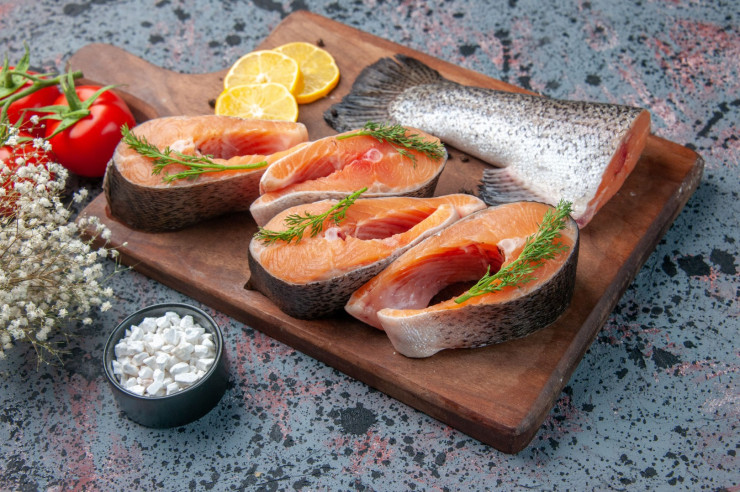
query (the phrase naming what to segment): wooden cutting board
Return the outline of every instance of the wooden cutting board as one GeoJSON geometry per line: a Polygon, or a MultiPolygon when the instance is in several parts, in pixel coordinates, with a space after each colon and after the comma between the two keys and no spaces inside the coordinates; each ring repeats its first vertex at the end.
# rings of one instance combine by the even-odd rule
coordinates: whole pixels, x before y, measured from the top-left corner
{"type": "MultiPolygon", "coordinates": [[[[256,227],[248,213],[233,214],[177,232],[152,234],[135,231],[110,216],[103,194],[97,197],[83,212],[100,218],[112,230],[112,244],[120,249],[123,262],[148,276],[257,329],[504,452],[513,453],[523,449],[534,436],[584,354],[631,281],[696,188],[703,170],[703,160],[690,149],[651,135],[640,161],[622,189],[582,232],[575,296],[567,312],[554,324],[526,338],[480,349],[445,351],[426,359],[409,359],[396,353],[384,334],[344,315],[316,321],[301,321],[285,315],[261,294],[243,288],[249,276],[245,250],[256,227]]],[[[417,57],[449,78],[465,84],[515,91],[523,90],[302,10],[287,17],[260,45],[260,49],[275,47],[294,40],[321,44],[336,58],[343,78],[330,97],[300,108],[300,120],[307,125],[311,139],[335,133],[323,120],[322,113],[347,93],[360,70],[381,57],[401,53],[417,57]]],[[[113,46],[96,44],[84,47],[69,60],[69,68],[83,71],[86,80],[119,86],[139,121],[159,116],[183,114],[210,114],[226,71],[203,74],[183,74],[164,70],[113,46]]],[[[484,164],[450,148],[451,155],[436,194],[476,190],[484,164]]]]}

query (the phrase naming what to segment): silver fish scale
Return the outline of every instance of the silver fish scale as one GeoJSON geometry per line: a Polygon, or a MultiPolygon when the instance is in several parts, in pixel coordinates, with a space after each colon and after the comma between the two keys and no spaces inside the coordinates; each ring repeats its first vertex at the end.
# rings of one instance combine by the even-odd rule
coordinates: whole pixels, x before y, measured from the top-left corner
{"type": "Polygon", "coordinates": [[[441,82],[410,87],[403,91],[388,106],[389,117],[398,124],[415,127],[438,137],[443,141],[488,163],[507,168],[508,177],[518,185],[544,200],[554,204],[561,198],[573,202],[574,217],[582,214],[601,183],[604,171],[641,109],[626,106],[576,101],[566,101],[537,96],[464,86],[451,82],[441,82]]]}

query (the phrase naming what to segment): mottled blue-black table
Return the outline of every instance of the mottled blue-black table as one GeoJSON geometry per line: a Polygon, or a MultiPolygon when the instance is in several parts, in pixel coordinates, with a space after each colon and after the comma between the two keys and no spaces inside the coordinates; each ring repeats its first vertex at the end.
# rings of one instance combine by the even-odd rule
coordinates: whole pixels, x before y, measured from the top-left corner
{"type": "MultiPolygon", "coordinates": [[[[199,73],[221,70],[258,45],[291,10],[306,9],[486,75],[554,97],[605,101],[646,107],[653,115],[653,133],[695,150],[706,160],[705,172],[699,187],[617,305],[530,445],[516,456],[501,453],[269,337],[136,272],[128,271],[112,277],[118,301],[112,310],[95,315],[93,327],[79,329],[63,365],[37,367],[32,349],[16,346],[0,364],[0,490],[366,489],[705,490],[740,490],[739,436],[740,408],[739,372],[740,164],[737,126],[740,102],[740,5],[731,1],[696,2],[665,0],[634,2],[589,1],[375,1],[218,2],[213,0],[109,1],[3,0],[0,4],[0,39],[11,60],[18,60],[28,40],[35,66],[61,71],[69,57],[87,43],[102,42],[121,47],[154,64],[177,71],[199,73]],[[233,373],[231,385],[217,407],[198,422],[174,429],[152,430],[133,423],[120,413],[102,372],[101,355],[108,332],[129,313],[148,304],[171,301],[195,304],[209,312],[223,328],[233,373]]],[[[77,180],[95,195],[101,191],[99,180],[77,180]]]]}

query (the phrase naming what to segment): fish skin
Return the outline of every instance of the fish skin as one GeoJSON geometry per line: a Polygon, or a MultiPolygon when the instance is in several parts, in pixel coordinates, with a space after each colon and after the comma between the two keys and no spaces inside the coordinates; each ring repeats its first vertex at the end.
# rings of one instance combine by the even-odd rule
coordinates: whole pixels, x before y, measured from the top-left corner
{"type": "MultiPolygon", "coordinates": [[[[485,294],[456,305],[452,299],[429,305],[427,299],[434,299],[434,290],[443,287],[446,282],[461,282],[471,268],[458,265],[450,266],[449,251],[458,250],[466,263],[479,260],[469,252],[485,243],[486,234],[461,234],[462,231],[489,229],[493,220],[497,220],[496,215],[521,206],[520,202],[486,208],[470,215],[437,234],[409,249],[384,270],[353,294],[344,308],[349,314],[386,332],[395,350],[407,357],[416,358],[428,357],[444,349],[475,348],[523,337],[541,329],[554,322],[565,312],[573,296],[580,243],[578,226],[573,219],[569,219],[561,235],[573,241],[562,263],[550,276],[494,294],[485,294]],[[445,268],[459,271],[426,292],[424,288],[444,276],[440,269],[445,268]],[[435,255],[443,253],[442,260],[434,260],[435,255]],[[420,289],[417,282],[423,282],[424,286],[420,289]]],[[[496,243],[486,244],[503,252],[504,264],[514,260],[523,244],[524,237],[537,231],[535,225],[521,237],[522,231],[517,229],[517,221],[508,215],[496,243]]],[[[485,271],[485,265],[477,265],[478,270],[485,271]]]]}
{"type": "Polygon", "coordinates": [[[250,290],[255,290],[260,292],[271,300],[281,311],[295,318],[309,320],[328,316],[341,309],[353,291],[360,287],[368,280],[382,271],[390,260],[379,261],[347,273],[339,277],[302,284],[296,284],[282,281],[271,274],[249,253],[248,258],[248,264],[250,272],[250,277],[245,287],[250,290]]]}
{"type": "MultiPolygon", "coordinates": [[[[229,212],[248,210],[250,204],[259,194],[259,180],[266,168],[216,173],[194,180],[183,179],[168,185],[159,178],[150,183],[152,160],[142,156],[122,141],[117,147],[107,167],[102,183],[111,214],[132,228],[148,232],[158,232],[182,229],[194,224],[229,212]],[[141,179],[132,174],[132,166],[134,171],[145,172],[141,179]]],[[[268,155],[235,155],[241,145],[249,146],[249,139],[268,137],[256,146],[260,151],[277,153],[307,140],[308,134],[304,124],[287,122],[268,122],[212,115],[166,117],[149,120],[131,129],[134,135],[145,138],[161,150],[168,146],[186,153],[193,153],[199,148],[215,155],[214,160],[227,164],[235,160],[247,163],[271,159],[268,155]],[[281,134],[271,135],[271,129],[281,130],[281,134]],[[229,158],[218,159],[219,152],[229,158]],[[211,133],[216,136],[206,138],[211,133]]]]}
{"type": "MultiPolygon", "coordinates": [[[[433,207],[440,221],[424,220],[416,225],[428,222],[427,227],[413,233],[406,244],[389,243],[386,256],[369,263],[358,265],[354,268],[332,273],[307,282],[298,282],[271,271],[262,264],[261,257],[263,251],[270,247],[253,238],[248,248],[248,263],[251,277],[244,288],[258,291],[267,297],[284,313],[299,319],[314,319],[327,316],[342,310],[347,301],[354,291],[383,270],[388,264],[405,251],[425,238],[442,230],[461,218],[484,208],[485,204],[478,198],[468,195],[457,194],[430,198],[397,197],[358,199],[347,211],[348,218],[341,225],[352,221],[352,215],[365,204],[378,203],[389,203],[401,210],[413,209],[418,204],[433,207]]],[[[284,230],[285,226],[279,223],[286,214],[304,212],[304,205],[287,210],[266,224],[268,229],[284,230]]],[[[320,213],[316,207],[327,209],[335,204],[336,199],[311,204],[313,214],[320,213]]],[[[322,241],[326,231],[322,231],[316,238],[308,237],[309,232],[305,232],[301,242],[322,241]]],[[[333,264],[331,247],[321,248],[329,264],[333,264]]],[[[299,244],[283,246],[287,248],[296,248],[297,254],[301,254],[299,244]]],[[[340,254],[354,256],[353,251],[348,249],[340,254]]],[[[338,239],[344,244],[351,244],[343,239],[338,239]]]]}
{"type": "Polygon", "coordinates": [[[583,227],[619,188],[636,164],[649,132],[649,112],[640,108],[602,103],[560,100],[541,96],[460,85],[444,78],[437,72],[416,59],[396,54],[396,59],[384,58],[364,69],[347,96],[324,113],[325,120],[339,132],[368,120],[409,125],[436,136],[446,143],[501,169],[486,169],[479,190],[480,197],[490,205],[523,200],[541,201],[555,206],[561,199],[572,202],[573,216],[583,227]],[[624,166],[612,166],[616,173],[606,172],[614,156],[620,152],[626,138],[634,145],[624,166]],[[601,196],[602,183],[613,181],[606,194],[601,196]],[[639,126],[639,134],[631,138],[630,131],[639,126]]]}

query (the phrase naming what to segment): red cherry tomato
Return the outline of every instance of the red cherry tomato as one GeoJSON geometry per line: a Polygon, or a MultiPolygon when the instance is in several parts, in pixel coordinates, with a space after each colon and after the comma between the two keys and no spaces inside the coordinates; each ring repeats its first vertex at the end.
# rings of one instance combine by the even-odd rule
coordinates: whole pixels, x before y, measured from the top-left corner
{"type": "MultiPolygon", "coordinates": [[[[135,120],[124,100],[109,90],[99,95],[89,108],[90,113],[69,127],[52,137],[52,135],[61,122],[54,120],[48,120],[45,136],[48,138],[57,161],[73,173],[86,177],[102,177],[108,162],[121,138],[121,127],[125,124],[131,127],[135,126],[135,120]]],[[[98,86],[80,86],[75,88],[75,92],[83,102],[102,87],[98,86]]],[[[66,97],[62,95],[51,104],[56,105],[68,105],[66,97]]]]}
{"type": "MultiPolygon", "coordinates": [[[[28,132],[34,137],[43,137],[45,132],[43,124],[34,126],[30,124],[30,118],[35,114],[43,117],[45,113],[40,113],[33,111],[33,109],[51,105],[59,97],[61,93],[58,87],[55,85],[42,88],[10,104],[7,111],[9,124],[15,124],[19,121],[23,121],[21,128],[28,132]]],[[[30,80],[24,83],[16,92],[24,91],[33,84],[30,80]]],[[[36,75],[38,74],[32,71],[28,71],[29,74],[36,75]]],[[[14,68],[10,66],[10,71],[14,68]]]]}
{"type": "MultiPolygon", "coordinates": [[[[49,154],[42,150],[34,147],[32,141],[28,141],[14,146],[5,145],[0,147],[0,168],[8,168],[12,175],[20,166],[17,159],[22,158],[25,164],[45,164],[51,160],[49,154]]],[[[0,200],[0,215],[9,215],[13,212],[17,198],[13,190],[13,182],[10,175],[4,171],[0,176],[0,184],[5,190],[5,194],[0,200]]],[[[21,132],[18,137],[30,137],[30,134],[21,132]]]]}

